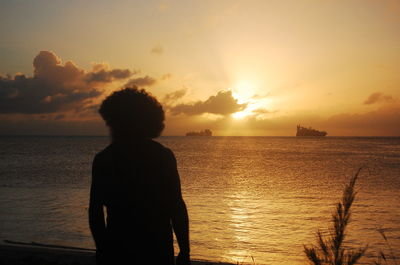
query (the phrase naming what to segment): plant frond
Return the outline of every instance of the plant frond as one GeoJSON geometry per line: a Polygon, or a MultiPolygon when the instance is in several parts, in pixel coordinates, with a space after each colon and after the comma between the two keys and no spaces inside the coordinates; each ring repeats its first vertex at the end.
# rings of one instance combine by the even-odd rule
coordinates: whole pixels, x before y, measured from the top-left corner
{"type": "Polygon", "coordinates": [[[324,261],[325,261],[329,258],[330,254],[329,252],[327,243],[323,237],[323,235],[321,231],[319,229],[317,233],[317,238],[319,246],[324,257],[324,261]]]}
{"type": "Polygon", "coordinates": [[[347,265],[353,265],[357,263],[360,258],[364,255],[367,249],[367,247],[365,247],[358,250],[359,251],[352,252],[348,252],[347,255],[347,265]]]}
{"type": "MultiPolygon", "coordinates": [[[[365,253],[367,248],[366,247],[352,252],[342,245],[346,236],[346,230],[351,218],[351,207],[355,199],[356,193],[354,188],[358,177],[362,168],[359,168],[355,175],[351,178],[349,182],[344,188],[341,200],[336,205],[335,210],[332,214],[331,219],[331,226],[328,228],[329,234],[325,236],[319,229],[317,232],[317,247],[315,246],[308,247],[304,245],[304,252],[310,262],[314,265],[355,265],[365,253]]],[[[380,264],[380,262],[376,262],[376,265],[380,264]]]]}
{"type": "Polygon", "coordinates": [[[314,265],[322,265],[322,261],[319,256],[318,257],[317,250],[313,247],[309,248],[305,246],[304,247],[304,252],[306,255],[309,261],[314,265]]]}

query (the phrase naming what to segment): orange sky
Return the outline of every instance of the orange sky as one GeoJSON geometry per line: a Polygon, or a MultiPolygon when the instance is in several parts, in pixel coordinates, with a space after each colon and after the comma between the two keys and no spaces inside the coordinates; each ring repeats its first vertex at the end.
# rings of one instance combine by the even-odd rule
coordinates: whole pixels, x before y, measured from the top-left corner
{"type": "Polygon", "coordinates": [[[96,113],[97,104],[115,89],[131,84],[145,88],[163,102],[167,115],[165,135],[182,135],[188,131],[210,128],[217,135],[294,135],[297,123],[322,129],[334,136],[400,136],[400,0],[380,0],[222,1],[0,1],[0,27],[2,36],[0,46],[0,134],[107,134],[106,129],[96,113]]]}

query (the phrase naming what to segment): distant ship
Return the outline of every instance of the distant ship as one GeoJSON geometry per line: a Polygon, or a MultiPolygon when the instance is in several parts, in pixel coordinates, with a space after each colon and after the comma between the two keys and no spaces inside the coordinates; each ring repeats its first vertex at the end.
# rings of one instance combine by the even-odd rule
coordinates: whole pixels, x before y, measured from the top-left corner
{"type": "Polygon", "coordinates": [[[208,129],[205,129],[207,130],[196,132],[190,132],[186,133],[186,136],[212,136],[212,131],[208,129]]]}
{"type": "Polygon", "coordinates": [[[327,132],[325,131],[319,131],[314,129],[310,127],[309,128],[303,127],[299,125],[297,125],[297,131],[296,136],[326,136],[327,134],[327,132]]]}

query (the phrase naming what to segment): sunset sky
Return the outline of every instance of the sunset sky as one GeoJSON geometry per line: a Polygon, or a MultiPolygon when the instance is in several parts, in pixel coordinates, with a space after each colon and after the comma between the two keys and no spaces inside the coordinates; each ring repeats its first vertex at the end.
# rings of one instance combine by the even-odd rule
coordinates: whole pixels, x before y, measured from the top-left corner
{"type": "Polygon", "coordinates": [[[166,113],[166,128],[163,135],[183,135],[188,131],[210,129],[217,135],[248,135],[285,136],[294,135],[298,124],[328,131],[330,136],[400,136],[400,0],[310,0],[190,1],[186,0],[176,1],[149,0],[137,1],[84,1],[0,0],[0,134],[106,135],[107,131],[97,112],[99,102],[115,90],[130,85],[136,85],[149,91],[162,102],[166,113]]]}

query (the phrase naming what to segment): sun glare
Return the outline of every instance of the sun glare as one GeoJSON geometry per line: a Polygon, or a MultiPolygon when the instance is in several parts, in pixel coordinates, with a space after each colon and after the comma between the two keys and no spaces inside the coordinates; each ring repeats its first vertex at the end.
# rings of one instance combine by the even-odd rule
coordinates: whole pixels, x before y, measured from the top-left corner
{"type": "Polygon", "coordinates": [[[265,111],[270,105],[269,99],[257,95],[257,89],[254,83],[247,81],[242,81],[237,83],[232,89],[232,93],[233,97],[237,100],[239,104],[247,104],[243,110],[234,113],[230,116],[237,120],[239,120],[250,117],[253,117],[257,119],[261,119],[265,118],[265,111]]]}
{"type": "Polygon", "coordinates": [[[242,119],[250,115],[252,113],[250,112],[246,109],[245,110],[233,113],[232,116],[235,119],[242,119]]]}
{"type": "Polygon", "coordinates": [[[236,98],[237,99],[239,104],[242,104],[247,102],[254,96],[255,88],[254,84],[252,82],[246,81],[239,81],[232,89],[232,93],[235,99],[236,98]]]}
{"type": "Polygon", "coordinates": [[[242,80],[242,81],[237,82],[237,83],[232,89],[232,93],[233,97],[237,100],[239,104],[247,104],[245,109],[234,113],[231,116],[235,119],[239,120],[249,116],[252,115],[252,111],[254,108],[254,103],[253,96],[254,98],[255,87],[253,83],[249,81],[242,80]]]}

